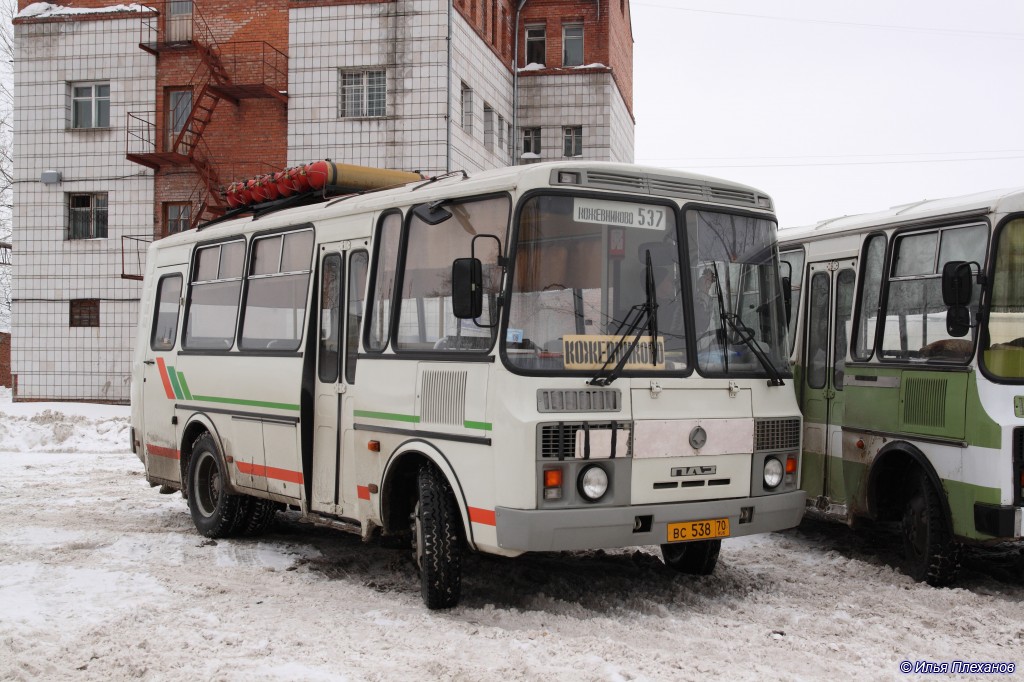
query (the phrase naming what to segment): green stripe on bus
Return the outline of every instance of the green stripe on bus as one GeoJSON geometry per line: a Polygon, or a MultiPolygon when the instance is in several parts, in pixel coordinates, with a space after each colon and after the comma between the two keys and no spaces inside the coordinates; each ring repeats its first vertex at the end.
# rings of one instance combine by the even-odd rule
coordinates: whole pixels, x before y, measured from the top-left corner
{"type": "Polygon", "coordinates": [[[188,387],[187,382],[183,373],[181,372],[177,372],[177,376],[183,393],[186,400],[192,400],[193,398],[188,387]]]}
{"type": "Polygon", "coordinates": [[[251,400],[218,397],[193,395],[191,399],[198,401],[258,407],[295,411],[300,411],[300,406],[296,404],[290,404],[251,400]]]}
{"type": "Polygon", "coordinates": [[[390,413],[360,410],[354,410],[354,416],[359,417],[364,417],[384,420],[397,421],[411,423],[419,423],[421,419],[417,416],[394,413],[390,413]]]}
{"type": "Polygon", "coordinates": [[[179,400],[183,398],[182,391],[177,378],[177,374],[173,366],[167,366],[167,371],[175,396],[179,400]]]}
{"type": "Polygon", "coordinates": [[[478,429],[487,431],[491,431],[493,427],[491,423],[485,422],[468,421],[464,421],[464,427],[471,429],[478,429]]]}

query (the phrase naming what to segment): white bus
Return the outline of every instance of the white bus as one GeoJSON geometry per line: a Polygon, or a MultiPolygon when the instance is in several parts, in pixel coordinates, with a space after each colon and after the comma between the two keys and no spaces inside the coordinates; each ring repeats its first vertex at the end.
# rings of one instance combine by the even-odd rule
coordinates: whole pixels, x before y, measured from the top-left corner
{"type": "Polygon", "coordinates": [[[779,234],[783,273],[795,290],[793,360],[804,418],[802,485],[812,509],[848,524],[862,518],[898,523],[901,528],[907,574],[935,585],[951,584],[956,578],[962,544],[1020,541],[1024,478],[1024,189],[910,204],[879,213],[827,221],[813,228],[784,230],[779,234]]]}
{"type": "MultiPolygon", "coordinates": [[[[450,607],[459,600],[463,549],[511,557],[528,552],[661,545],[665,563],[687,573],[711,573],[723,538],[794,527],[804,512],[805,494],[799,487],[800,418],[786,356],[786,316],[771,199],[755,189],[711,178],[632,166],[579,161],[446,176],[284,210],[271,203],[244,217],[161,239],[149,248],[134,365],[132,440],[152,485],[183,492],[198,531],[210,537],[258,533],[284,505],[310,520],[360,532],[408,537],[420,570],[423,599],[430,608],[450,607]]],[[[358,179],[360,168],[336,169],[358,179]]]]}

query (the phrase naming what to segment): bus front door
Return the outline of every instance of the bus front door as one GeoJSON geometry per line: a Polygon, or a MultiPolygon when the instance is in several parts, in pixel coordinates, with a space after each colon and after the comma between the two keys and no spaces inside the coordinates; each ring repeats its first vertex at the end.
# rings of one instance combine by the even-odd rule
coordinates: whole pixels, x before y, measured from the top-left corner
{"type": "Polygon", "coordinates": [[[856,274],[854,258],[813,263],[809,264],[807,319],[805,329],[801,407],[804,415],[804,442],[803,487],[819,508],[842,513],[846,500],[842,461],[842,429],[844,408],[843,387],[856,274]]]}
{"type": "Polygon", "coordinates": [[[368,262],[367,252],[359,248],[347,250],[349,243],[321,244],[318,254],[320,259],[318,290],[314,304],[318,313],[316,348],[317,362],[316,377],[311,510],[354,517],[354,505],[363,497],[356,483],[351,457],[346,457],[346,443],[352,440],[352,400],[368,262]]]}

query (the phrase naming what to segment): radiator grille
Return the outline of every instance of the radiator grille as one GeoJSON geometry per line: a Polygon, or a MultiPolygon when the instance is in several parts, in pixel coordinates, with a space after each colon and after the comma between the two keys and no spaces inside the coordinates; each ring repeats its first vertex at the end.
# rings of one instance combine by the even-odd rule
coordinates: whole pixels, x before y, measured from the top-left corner
{"type": "MultiPolygon", "coordinates": [[[[583,422],[562,422],[542,424],[538,425],[538,436],[537,451],[540,458],[558,458],[560,453],[567,458],[575,457],[576,441],[576,432],[583,428],[583,422]]],[[[588,422],[591,431],[616,429],[616,457],[632,456],[632,449],[631,426],[629,422],[616,423],[608,422],[588,422]]]]}
{"type": "Polygon", "coordinates": [[[755,451],[763,451],[787,449],[798,449],[800,444],[800,418],[783,418],[781,419],[764,419],[755,421],[755,451]]]}
{"type": "Polygon", "coordinates": [[[538,389],[537,394],[537,410],[542,413],[573,412],[616,412],[621,410],[621,394],[619,389],[566,389],[538,389]]]}
{"type": "Polygon", "coordinates": [[[941,378],[910,378],[906,382],[903,419],[905,424],[940,428],[945,426],[946,398],[946,380],[941,378]]]}
{"type": "Polygon", "coordinates": [[[423,372],[422,377],[420,405],[420,422],[427,423],[463,426],[465,419],[465,397],[467,378],[467,371],[432,370],[423,372]]]}

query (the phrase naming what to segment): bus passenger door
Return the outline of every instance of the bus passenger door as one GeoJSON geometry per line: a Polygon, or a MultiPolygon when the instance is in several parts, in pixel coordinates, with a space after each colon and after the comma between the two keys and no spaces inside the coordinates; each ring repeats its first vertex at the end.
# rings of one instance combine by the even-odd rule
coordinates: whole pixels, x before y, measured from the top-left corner
{"type": "Polygon", "coordinates": [[[804,455],[803,484],[810,497],[817,498],[819,507],[826,509],[831,505],[844,505],[846,500],[842,463],[842,429],[844,406],[843,387],[855,282],[855,259],[810,263],[809,268],[808,300],[801,409],[804,416],[804,455]]]}
{"type": "Polygon", "coordinates": [[[312,493],[311,510],[344,515],[345,490],[342,484],[354,485],[353,472],[344,470],[346,433],[351,429],[351,407],[346,401],[351,395],[354,382],[368,259],[366,250],[345,250],[347,243],[321,244],[317,305],[317,356],[312,493]]]}
{"type": "Polygon", "coordinates": [[[143,407],[143,430],[142,439],[147,477],[169,483],[179,483],[181,478],[179,467],[180,453],[174,422],[175,403],[182,391],[180,378],[175,367],[184,277],[184,265],[173,269],[161,270],[151,301],[153,319],[144,360],[142,397],[143,407]]]}

